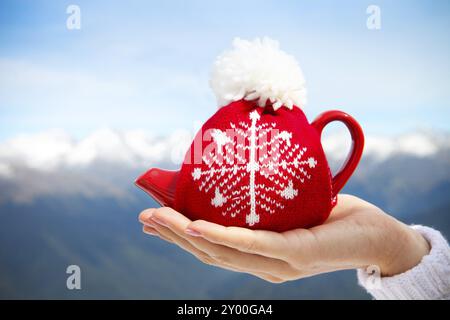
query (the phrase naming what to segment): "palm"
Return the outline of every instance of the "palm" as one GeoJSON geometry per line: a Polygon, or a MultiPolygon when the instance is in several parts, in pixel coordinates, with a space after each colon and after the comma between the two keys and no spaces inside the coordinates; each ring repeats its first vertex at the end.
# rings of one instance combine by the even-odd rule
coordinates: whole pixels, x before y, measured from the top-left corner
{"type": "Polygon", "coordinates": [[[379,229],[387,225],[386,220],[393,220],[378,208],[358,198],[346,195],[340,195],[338,204],[333,210],[329,218],[324,224],[308,229],[296,229],[283,233],[289,243],[301,239],[302,244],[297,249],[299,254],[294,256],[293,261],[293,265],[308,265],[311,269],[315,270],[314,274],[331,271],[366,266],[368,261],[373,253],[366,249],[375,247],[379,238],[379,229]],[[366,254],[360,254],[366,250],[366,254]],[[301,254],[307,251],[307,255],[301,254]]]}

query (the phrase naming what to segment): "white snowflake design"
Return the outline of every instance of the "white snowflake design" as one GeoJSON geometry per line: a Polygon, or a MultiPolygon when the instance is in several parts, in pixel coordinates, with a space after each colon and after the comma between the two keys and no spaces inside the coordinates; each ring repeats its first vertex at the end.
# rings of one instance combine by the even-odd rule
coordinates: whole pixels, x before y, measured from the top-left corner
{"type": "Polygon", "coordinates": [[[286,200],[292,200],[299,195],[300,191],[294,188],[294,180],[304,183],[305,179],[312,179],[307,169],[314,169],[318,161],[313,157],[309,157],[305,160],[306,147],[301,148],[298,144],[291,145],[292,133],[278,130],[275,123],[267,123],[257,124],[260,119],[260,114],[256,110],[250,113],[250,124],[240,121],[238,125],[230,122],[230,130],[213,129],[211,133],[215,152],[209,151],[201,159],[209,169],[203,171],[200,166],[193,169],[192,176],[193,180],[199,182],[199,191],[207,193],[213,191],[211,205],[222,210],[222,214],[234,217],[239,214],[246,213],[246,223],[250,226],[257,224],[261,218],[258,212],[267,212],[272,215],[277,210],[284,210],[284,205],[279,200],[279,196],[286,200]],[[264,177],[271,184],[256,183],[256,175],[264,177]],[[249,184],[236,186],[249,175],[249,184]],[[275,193],[278,197],[273,197],[275,193]]]}

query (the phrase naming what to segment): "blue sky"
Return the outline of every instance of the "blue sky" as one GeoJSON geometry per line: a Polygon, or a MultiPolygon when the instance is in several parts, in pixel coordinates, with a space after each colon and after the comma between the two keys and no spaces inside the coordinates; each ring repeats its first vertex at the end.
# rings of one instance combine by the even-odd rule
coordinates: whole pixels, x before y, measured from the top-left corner
{"type": "Polygon", "coordinates": [[[311,121],[320,112],[334,108],[342,109],[356,117],[368,133],[395,133],[421,128],[450,129],[450,1],[243,1],[7,1],[0,1],[0,140],[22,133],[30,133],[59,128],[77,137],[82,137],[96,129],[106,127],[122,130],[141,128],[162,135],[181,128],[192,129],[194,122],[202,122],[215,112],[215,100],[208,84],[208,74],[214,58],[231,44],[233,37],[252,38],[266,36],[279,40],[282,48],[297,58],[305,74],[310,100],[305,111],[311,121]],[[66,25],[66,9],[72,3],[81,8],[81,30],[67,30],[66,25]],[[381,30],[368,30],[366,9],[372,3],[381,8],[381,30]]]}

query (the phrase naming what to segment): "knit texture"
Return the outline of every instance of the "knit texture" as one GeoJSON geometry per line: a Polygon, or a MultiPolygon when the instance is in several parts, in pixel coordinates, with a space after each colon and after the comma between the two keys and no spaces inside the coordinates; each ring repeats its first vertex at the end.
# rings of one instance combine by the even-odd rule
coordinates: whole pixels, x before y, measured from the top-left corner
{"type": "Polygon", "coordinates": [[[357,271],[358,281],[375,299],[386,300],[396,299],[403,300],[415,299],[416,300],[441,299],[450,299],[450,248],[444,237],[437,231],[431,228],[417,225],[411,227],[421,233],[424,238],[428,241],[431,247],[430,253],[422,258],[421,262],[416,266],[409,270],[401,274],[390,277],[382,277],[375,286],[373,281],[365,270],[361,269],[357,271]]]}
{"type": "Polygon", "coordinates": [[[238,100],[220,109],[204,124],[194,140],[182,166],[175,196],[174,208],[193,220],[203,219],[227,226],[235,226],[271,230],[279,232],[302,227],[306,228],[320,224],[326,220],[336,200],[332,198],[331,175],[321,144],[319,134],[308,122],[303,112],[295,106],[292,110],[281,108],[276,111],[269,107],[260,108],[255,101],[238,100]]]}

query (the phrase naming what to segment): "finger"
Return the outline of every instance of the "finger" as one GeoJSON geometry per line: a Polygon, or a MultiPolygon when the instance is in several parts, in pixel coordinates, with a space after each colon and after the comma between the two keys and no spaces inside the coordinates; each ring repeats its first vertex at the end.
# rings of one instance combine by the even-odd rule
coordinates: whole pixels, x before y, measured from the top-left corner
{"type": "Polygon", "coordinates": [[[257,277],[265,281],[267,281],[273,283],[281,283],[286,281],[288,279],[283,279],[273,275],[262,272],[251,272],[243,270],[240,269],[233,266],[229,266],[225,264],[218,262],[214,262],[213,265],[221,268],[227,270],[235,272],[243,273],[252,275],[257,277]]]}
{"type": "Polygon", "coordinates": [[[139,214],[138,218],[141,223],[145,223],[150,221],[149,220],[153,214],[153,212],[157,209],[153,208],[149,208],[145,210],[144,210],[139,214]]]}
{"type": "Polygon", "coordinates": [[[157,226],[159,226],[159,224],[155,223],[151,220],[153,213],[156,209],[154,208],[150,208],[143,211],[139,214],[139,221],[144,224],[144,226],[143,231],[146,233],[160,237],[160,238],[169,242],[174,242],[171,238],[166,235],[162,234],[157,230],[157,226]]]}
{"type": "Polygon", "coordinates": [[[205,264],[214,266],[234,272],[245,273],[253,275],[259,278],[272,283],[280,283],[285,281],[284,279],[274,276],[274,275],[262,272],[251,271],[232,265],[227,264],[210,256],[205,252],[197,248],[184,238],[176,234],[169,229],[165,227],[160,227],[160,234],[162,234],[166,237],[171,239],[176,245],[195,256],[199,260],[205,264]]]}
{"type": "Polygon", "coordinates": [[[208,253],[198,249],[189,242],[185,238],[181,237],[169,229],[165,227],[159,227],[159,234],[171,239],[173,243],[177,245],[181,248],[190,253],[202,262],[209,265],[218,267],[230,271],[250,274],[259,278],[263,280],[268,281],[274,283],[280,283],[285,281],[285,280],[274,275],[263,272],[259,272],[251,270],[244,269],[239,267],[235,265],[231,265],[227,264],[208,255],[208,253]]]}
{"type": "Polygon", "coordinates": [[[152,227],[145,225],[143,227],[143,232],[150,235],[154,236],[158,236],[160,235],[158,231],[152,227]]]}
{"type": "Polygon", "coordinates": [[[185,239],[179,236],[166,227],[163,227],[159,226],[157,232],[164,237],[170,239],[170,240],[181,248],[197,257],[198,259],[207,264],[211,264],[212,260],[206,253],[202,251],[195,247],[191,244],[185,239]]]}
{"type": "MultiPolygon", "coordinates": [[[[162,225],[155,225],[152,220],[149,220],[149,217],[153,216],[155,209],[150,209],[142,212],[139,218],[144,224],[144,230],[148,230],[150,234],[156,234],[160,237],[176,244],[181,248],[192,254],[203,263],[216,266],[231,271],[251,274],[266,281],[273,283],[280,283],[286,280],[268,273],[247,270],[236,266],[227,264],[224,262],[213,258],[203,251],[193,245],[187,240],[185,239],[186,235],[182,230],[183,237],[175,233],[169,228],[162,225]]],[[[188,224],[191,221],[184,221],[188,224]]],[[[176,217],[174,218],[178,219],[181,217],[176,217]]]]}
{"type": "Polygon", "coordinates": [[[144,224],[143,231],[145,233],[154,236],[156,236],[170,243],[173,243],[172,239],[169,238],[164,235],[163,235],[157,231],[157,230],[152,227],[145,225],[144,224]]]}
{"type": "Polygon", "coordinates": [[[234,227],[227,227],[202,220],[198,220],[189,224],[187,228],[198,233],[204,238],[211,242],[236,249],[240,251],[278,259],[284,259],[286,255],[286,251],[291,245],[282,234],[270,231],[260,230],[252,230],[244,228],[234,227]]]}
{"type": "Polygon", "coordinates": [[[244,252],[219,244],[213,243],[205,239],[186,233],[186,227],[192,222],[179,213],[173,210],[158,210],[153,212],[152,217],[153,221],[157,221],[162,224],[162,227],[157,227],[158,231],[163,232],[163,227],[168,228],[180,237],[186,239],[191,245],[204,252],[218,262],[234,267],[247,272],[262,272],[270,274],[282,274],[288,277],[293,277],[298,271],[286,262],[281,260],[254,254],[244,252]]]}
{"type": "Polygon", "coordinates": [[[176,234],[169,229],[161,226],[159,233],[151,224],[149,225],[145,224],[143,228],[144,232],[148,234],[158,236],[166,240],[174,243],[186,251],[193,255],[202,262],[206,264],[216,266],[228,270],[235,272],[246,273],[251,274],[266,281],[274,283],[280,283],[285,280],[267,273],[259,272],[249,272],[245,270],[226,264],[216,260],[209,256],[204,252],[195,247],[191,244],[185,239],[176,234]]]}

